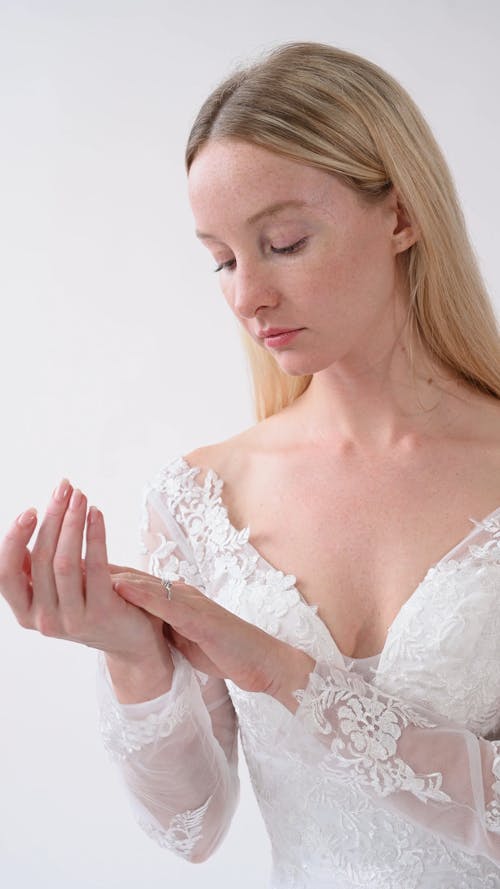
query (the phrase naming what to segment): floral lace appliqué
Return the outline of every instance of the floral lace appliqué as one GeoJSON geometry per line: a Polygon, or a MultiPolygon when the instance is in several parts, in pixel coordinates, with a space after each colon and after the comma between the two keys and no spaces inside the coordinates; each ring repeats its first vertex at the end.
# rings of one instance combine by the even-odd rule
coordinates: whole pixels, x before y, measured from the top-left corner
{"type": "Polygon", "coordinates": [[[159,738],[168,737],[179,724],[185,720],[190,708],[188,690],[185,690],[167,709],[158,714],[151,713],[140,719],[127,718],[119,707],[113,701],[109,700],[107,706],[101,711],[100,729],[105,747],[113,759],[122,760],[159,738]]]}
{"type": "Polygon", "coordinates": [[[381,700],[374,686],[371,698],[366,696],[364,683],[358,681],[355,675],[328,665],[328,675],[322,676],[317,671],[310,674],[308,689],[295,690],[294,695],[301,707],[301,719],[313,729],[325,734],[334,735],[330,748],[342,763],[353,769],[362,783],[371,787],[382,797],[399,790],[408,790],[421,800],[431,799],[450,802],[450,797],[441,790],[442,778],[440,772],[418,777],[407,763],[395,755],[397,747],[396,742],[401,735],[402,728],[410,724],[432,729],[437,725],[414,712],[411,707],[388,696],[386,704],[381,700]],[[336,714],[340,731],[335,731],[328,717],[328,710],[336,714]]]}
{"type": "Polygon", "coordinates": [[[194,810],[188,810],[175,816],[167,830],[157,826],[143,819],[138,819],[138,824],[146,834],[162,847],[174,852],[187,860],[191,859],[193,849],[202,834],[203,820],[213,796],[212,794],[202,806],[194,810]]]}
{"type": "Polygon", "coordinates": [[[494,799],[487,805],[485,820],[487,828],[492,831],[500,833],[500,741],[494,741],[493,744],[496,754],[494,760],[492,770],[494,775],[498,780],[493,785],[493,791],[495,795],[494,799]]]}

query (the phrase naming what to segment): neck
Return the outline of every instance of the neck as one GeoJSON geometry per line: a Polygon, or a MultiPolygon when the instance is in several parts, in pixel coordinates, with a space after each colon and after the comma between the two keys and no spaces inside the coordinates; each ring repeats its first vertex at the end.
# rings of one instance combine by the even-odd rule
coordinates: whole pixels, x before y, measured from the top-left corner
{"type": "Polygon", "coordinates": [[[467,397],[467,385],[453,373],[431,361],[422,349],[413,344],[413,372],[410,360],[410,346],[407,335],[403,334],[390,347],[382,348],[369,359],[349,356],[327,368],[314,374],[307,390],[291,407],[296,410],[304,436],[310,443],[319,444],[323,443],[342,451],[387,451],[400,444],[410,443],[424,437],[440,436],[459,422],[464,401],[467,397]]]}

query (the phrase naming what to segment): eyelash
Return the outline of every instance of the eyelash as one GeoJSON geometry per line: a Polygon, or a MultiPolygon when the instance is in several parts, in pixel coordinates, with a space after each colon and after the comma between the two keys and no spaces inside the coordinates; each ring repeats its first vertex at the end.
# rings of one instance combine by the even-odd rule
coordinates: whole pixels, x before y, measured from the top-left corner
{"type": "MultiPolygon", "coordinates": [[[[278,254],[292,254],[299,251],[302,246],[305,245],[307,238],[302,238],[297,242],[293,244],[283,248],[276,248],[270,247],[274,252],[278,254]]],[[[230,260],[226,262],[221,264],[212,271],[219,272],[223,269],[229,269],[230,265],[234,262],[234,260],[230,260]]]]}

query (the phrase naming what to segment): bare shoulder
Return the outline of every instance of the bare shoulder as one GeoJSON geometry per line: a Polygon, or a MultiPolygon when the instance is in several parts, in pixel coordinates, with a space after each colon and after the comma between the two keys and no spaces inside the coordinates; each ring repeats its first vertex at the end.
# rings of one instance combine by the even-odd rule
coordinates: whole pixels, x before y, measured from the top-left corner
{"type": "MultiPolygon", "coordinates": [[[[275,473],[280,467],[285,473],[287,465],[291,465],[295,475],[298,466],[310,465],[311,453],[315,454],[314,443],[304,438],[303,425],[291,405],[277,413],[224,440],[197,448],[184,456],[187,463],[202,470],[196,478],[202,484],[207,470],[211,469],[224,480],[226,489],[239,487],[240,491],[247,487],[254,487],[262,471],[266,475],[266,466],[272,466],[275,473]]],[[[453,430],[442,438],[436,440],[439,449],[449,449],[451,458],[454,454],[456,462],[466,468],[469,463],[481,464],[486,476],[500,471],[500,399],[476,391],[465,406],[453,430]]]]}
{"type": "Polygon", "coordinates": [[[285,426],[283,422],[284,410],[222,441],[197,448],[184,456],[184,460],[191,466],[201,470],[196,476],[196,482],[203,486],[208,470],[213,470],[223,483],[222,500],[234,527],[241,528],[246,526],[249,513],[256,515],[256,504],[262,504],[269,492],[269,486],[279,486],[278,471],[285,472],[288,464],[286,454],[294,451],[289,430],[285,426]]]}
{"type": "Polygon", "coordinates": [[[199,447],[184,456],[187,463],[191,466],[202,470],[197,478],[199,483],[203,482],[207,471],[211,469],[228,484],[244,475],[246,466],[255,447],[257,438],[256,430],[260,423],[237,434],[219,442],[199,447]]]}

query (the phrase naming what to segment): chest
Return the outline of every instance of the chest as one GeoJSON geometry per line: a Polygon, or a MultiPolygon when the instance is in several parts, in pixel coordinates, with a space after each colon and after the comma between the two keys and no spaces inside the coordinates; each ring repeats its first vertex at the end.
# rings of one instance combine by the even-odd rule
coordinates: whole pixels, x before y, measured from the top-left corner
{"type": "Polygon", "coordinates": [[[258,460],[248,460],[244,472],[224,486],[224,500],[233,524],[237,527],[250,526],[250,542],[270,564],[287,574],[295,574],[297,587],[308,603],[318,605],[318,612],[342,653],[353,658],[364,658],[378,653],[383,649],[388,630],[401,608],[423,579],[429,569],[475,528],[468,518],[482,519],[500,504],[500,482],[495,492],[485,470],[469,471],[466,485],[462,466],[443,463],[409,467],[358,466],[290,458],[286,460],[260,455],[258,460]]]}

